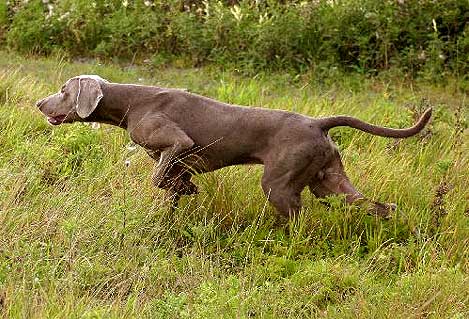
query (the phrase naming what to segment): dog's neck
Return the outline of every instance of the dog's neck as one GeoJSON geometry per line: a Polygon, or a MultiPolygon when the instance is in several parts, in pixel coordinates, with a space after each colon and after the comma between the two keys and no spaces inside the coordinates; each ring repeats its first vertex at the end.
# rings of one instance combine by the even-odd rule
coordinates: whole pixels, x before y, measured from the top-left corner
{"type": "Polygon", "coordinates": [[[122,91],[121,85],[110,83],[102,86],[103,93],[103,97],[100,101],[95,111],[91,116],[85,119],[90,122],[96,122],[110,124],[126,129],[128,125],[128,114],[131,106],[130,101],[130,96],[122,91]]]}

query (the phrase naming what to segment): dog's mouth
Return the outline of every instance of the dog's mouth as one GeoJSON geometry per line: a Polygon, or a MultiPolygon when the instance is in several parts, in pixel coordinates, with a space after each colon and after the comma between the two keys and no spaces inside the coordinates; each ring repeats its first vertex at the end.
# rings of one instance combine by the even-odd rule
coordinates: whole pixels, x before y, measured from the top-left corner
{"type": "Polygon", "coordinates": [[[53,125],[58,125],[62,124],[65,120],[67,116],[65,115],[58,115],[60,116],[51,117],[47,117],[48,122],[53,125]]]}

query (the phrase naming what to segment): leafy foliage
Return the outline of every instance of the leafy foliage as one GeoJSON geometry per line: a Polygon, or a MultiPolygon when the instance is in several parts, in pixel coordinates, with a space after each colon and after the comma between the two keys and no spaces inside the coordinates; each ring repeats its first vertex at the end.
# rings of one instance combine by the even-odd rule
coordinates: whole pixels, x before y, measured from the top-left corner
{"type": "Polygon", "coordinates": [[[157,1],[78,0],[48,1],[35,0],[27,1],[14,0],[0,10],[0,28],[6,29],[6,42],[10,47],[23,52],[49,53],[59,49],[75,56],[84,55],[108,58],[150,58],[155,63],[175,62],[187,66],[214,62],[248,71],[271,70],[288,68],[300,71],[311,69],[327,73],[331,66],[362,73],[374,73],[395,67],[412,76],[419,75],[438,80],[449,72],[466,78],[469,73],[469,3],[465,0],[399,0],[281,1],[209,1],[185,0],[157,1]]]}

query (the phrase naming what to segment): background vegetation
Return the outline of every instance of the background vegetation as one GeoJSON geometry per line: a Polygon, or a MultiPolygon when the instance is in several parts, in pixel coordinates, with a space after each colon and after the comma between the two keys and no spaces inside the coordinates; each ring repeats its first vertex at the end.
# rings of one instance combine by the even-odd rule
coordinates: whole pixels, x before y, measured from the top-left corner
{"type": "Polygon", "coordinates": [[[334,68],[373,74],[382,70],[396,69],[409,76],[419,75],[439,81],[450,73],[466,79],[469,73],[469,2],[465,0],[383,0],[277,1],[270,0],[222,1],[178,0],[161,1],[107,0],[94,1],[82,0],[11,0],[0,3],[0,40],[10,48],[21,52],[46,54],[63,49],[68,55],[143,60],[156,64],[172,62],[184,66],[199,66],[210,62],[249,72],[270,69],[314,70],[320,74],[334,72],[334,68]]]}

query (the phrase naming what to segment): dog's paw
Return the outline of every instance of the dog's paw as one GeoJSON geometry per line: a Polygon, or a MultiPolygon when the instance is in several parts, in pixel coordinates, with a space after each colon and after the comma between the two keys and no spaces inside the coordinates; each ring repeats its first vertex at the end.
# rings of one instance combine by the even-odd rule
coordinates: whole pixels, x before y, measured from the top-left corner
{"type": "Polygon", "coordinates": [[[187,181],[177,180],[174,184],[174,191],[181,195],[194,195],[199,193],[198,188],[196,185],[189,181],[187,181]]]}
{"type": "Polygon", "coordinates": [[[180,191],[179,193],[183,195],[194,195],[199,193],[198,188],[195,184],[190,183],[185,185],[184,186],[180,191]]]}

